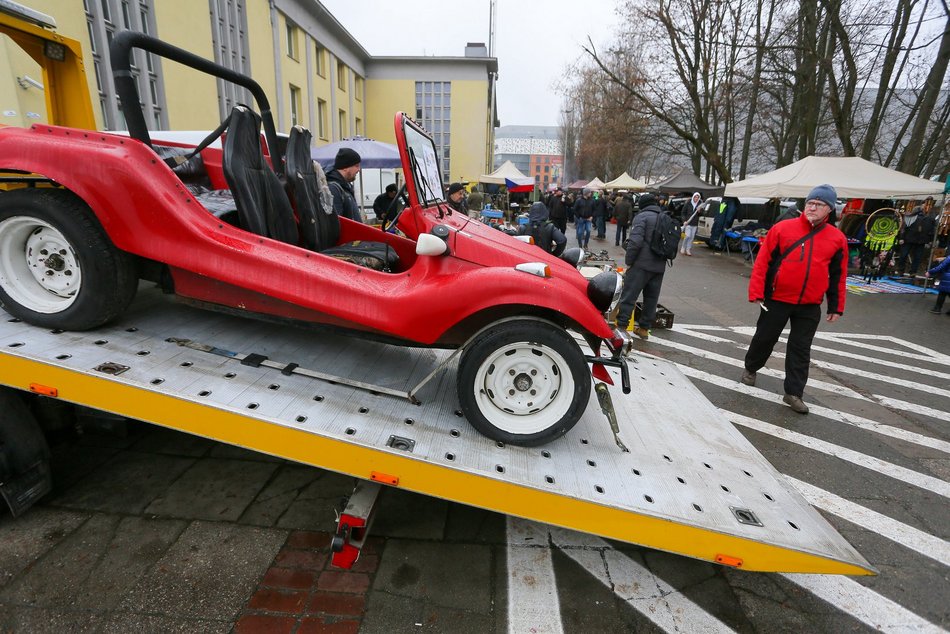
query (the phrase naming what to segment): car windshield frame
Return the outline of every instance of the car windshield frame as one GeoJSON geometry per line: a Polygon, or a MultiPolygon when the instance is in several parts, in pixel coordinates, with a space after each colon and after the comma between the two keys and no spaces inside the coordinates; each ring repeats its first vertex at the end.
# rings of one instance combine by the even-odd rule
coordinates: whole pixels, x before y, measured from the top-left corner
{"type": "Polygon", "coordinates": [[[410,160],[410,167],[412,174],[412,185],[415,190],[416,198],[422,206],[427,206],[445,201],[442,191],[442,180],[439,165],[438,154],[433,140],[424,130],[406,117],[403,117],[403,129],[407,153],[410,160]]]}

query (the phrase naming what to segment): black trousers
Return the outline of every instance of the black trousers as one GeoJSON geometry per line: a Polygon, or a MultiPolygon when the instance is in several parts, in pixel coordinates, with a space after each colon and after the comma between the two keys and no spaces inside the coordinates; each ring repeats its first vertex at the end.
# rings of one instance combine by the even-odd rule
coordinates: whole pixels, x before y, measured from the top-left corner
{"type": "Polygon", "coordinates": [[[799,305],[769,300],[764,303],[769,310],[760,310],[755,333],[745,357],[745,369],[754,373],[765,365],[787,322],[791,324],[786,350],[784,390],[786,394],[801,397],[808,378],[811,346],[821,318],[821,307],[815,304],[799,305]]]}
{"type": "Polygon", "coordinates": [[[661,272],[649,272],[634,266],[627,269],[619,305],[619,311],[617,317],[617,326],[623,330],[627,328],[637,300],[641,292],[643,293],[643,310],[636,321],[638,326],[646,329],[650,329],[655,318],[662,284],[665,271],[661,272]]]}

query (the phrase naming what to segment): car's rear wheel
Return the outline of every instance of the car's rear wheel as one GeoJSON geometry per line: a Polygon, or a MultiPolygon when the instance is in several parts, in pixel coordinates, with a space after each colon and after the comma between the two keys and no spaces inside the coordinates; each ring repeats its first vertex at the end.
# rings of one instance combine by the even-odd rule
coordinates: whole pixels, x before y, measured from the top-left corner
{"type": "Polygon", "coordinates": [[[14,316],[39,326],[69,330],[85,330],[104,324],[125,310],[135,294],[137,278],[134,258],[113,245],[88,206],[69,191],[48,189],[23,189],[0,194],[0,304],[14,316]]]}
{"type": "Polygon", "coordinates": [[[482,332],[467,346],[461,357],[457,381],[457,388],[461,409],[472,426],[487,437],[511,444],[530,446],[541,445],[562,436],[574,426],[586,408],[590,397],[591,377],[584,355],[575,341],[566,331],[546,321],[527,319],[501,323],[482,332]]]}

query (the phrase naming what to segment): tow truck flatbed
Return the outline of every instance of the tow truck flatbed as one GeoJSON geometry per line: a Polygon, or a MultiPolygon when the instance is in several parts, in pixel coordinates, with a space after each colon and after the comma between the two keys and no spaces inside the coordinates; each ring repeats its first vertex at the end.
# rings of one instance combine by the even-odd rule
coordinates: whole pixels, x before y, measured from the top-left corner
{"type": "Polygon", "coordinates": [[[417,394],[421,404],[263,367],[251,367],[217,355],[177,345],[168,339],[187,339],[246,354],[255,353],[308,368],[403,391],[411,389],[451,354],[448,350],[402,348],[342,336],[214,313],[186,306],[143,286],[128,313],[111,325],[86,333],[52,331],[27,325],[0,311],[0,383],[325,469],[469,505],[748,570],[873,575],[873,568],[783,478],[672,363],[634,354],[629,361],[633,392],[625,396],[618,386],[609,388],[627,454],[619,449],[594,392],[585,416],[566,436],[539,448],[508,446],[482,437],[462,418],[456,397],[454,360],[417,394]]]}

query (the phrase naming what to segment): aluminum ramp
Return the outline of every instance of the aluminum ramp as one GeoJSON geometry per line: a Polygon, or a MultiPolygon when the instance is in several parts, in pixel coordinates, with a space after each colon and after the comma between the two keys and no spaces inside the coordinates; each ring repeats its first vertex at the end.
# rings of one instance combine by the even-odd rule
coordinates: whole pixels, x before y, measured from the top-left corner
{"type": "Polygon", "coordinates": [[[419,392],[420,404],[237,362],[167,342],[168,338],[184,338],[243,353],[256,353],[303,367],[403,390],[413,387],[448,355],[449,351],[403,348],[194,309],[144,287],[128,312],[115,324],[87,333],[49,331],[27,325],[0,311],[0,383],[24,390],[55,393],[61,399],[314,466],[461,503],[748,570],[862,575],[875,573],[866,560],[812,508],[671,362],[632,355],[630,364],[632,393],[625,396],[618,387],[609,388],[628,454],[619,450],[593,390],[587,413],[567,435],[543,447],[525,448],[499,444],[476,433],[461,416],[456,399],[454,362],[419,392]]]}

